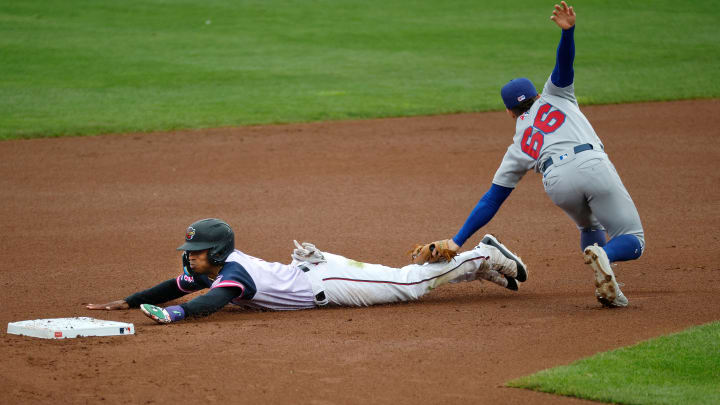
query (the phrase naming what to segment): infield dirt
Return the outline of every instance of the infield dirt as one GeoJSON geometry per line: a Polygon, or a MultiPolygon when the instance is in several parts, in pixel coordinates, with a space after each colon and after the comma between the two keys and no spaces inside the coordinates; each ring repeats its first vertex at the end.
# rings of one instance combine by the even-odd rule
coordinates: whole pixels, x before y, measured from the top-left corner
{"type": "Polygon", "coordinates": [[[253,312],[229,307],[207,318],[162,327],[135,310],[109,312],[87,311],[82,304],[116,300],[180,273],[179,245],[188,224],[202,217],[220,217],[234,226],[238,249],[266,260],[289,262],[293,239],[314,242],[319,248],[362,261],[401,266],[407,263],[406,252],[413,244],[453,236],[487,188],[512,136],[513,123],[503,112],[426,117],[0,142],[2,288],[0,324],[35,318],[86,316],[135,323],[136,336],[48,341],[3,333],[0,351],[0,403],[114,403],[427,404],[450,403],[500,404],[583,403],[587,401],[503,387],[505,381],[600,352],[720,319],[720,180],[717,117],[720,113],[720,99],[589,107],[584,107],[639,210],[646,231],[647,251],[639,261],[618,264],[615,271],[631,304],[627,309],[603,310],[595,300],[592,272],[584,264],[574,223],[545,196],[538,174],[528,173],[490,224],[465,244],[469,249],[490,231],[525,259],[531,274],[518,293],[478,282],[446,286],[413,303],[365,308],[337,308],[291,312],[253,312]]]}

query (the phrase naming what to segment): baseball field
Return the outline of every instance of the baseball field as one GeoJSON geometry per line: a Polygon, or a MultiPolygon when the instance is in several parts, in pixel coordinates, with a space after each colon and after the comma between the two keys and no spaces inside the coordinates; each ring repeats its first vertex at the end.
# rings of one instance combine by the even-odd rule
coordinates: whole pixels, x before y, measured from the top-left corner
{"type": "Polygon", "coordinates": [[[573,4],[577,12],[575,82],[580,105],[604,143],[642,217],[648,248],[640,259],[614,267],[631,305],[622,309],[602,309],[594,298],[593,274],[583,262],[574,223],[546,197],[538,175],[529,172],[492,221],[464,245],[470,249],[487,233],[494,233],[528,263],[530,276],[517,293],[480,281],[444,286],[417,302],[362,308],[334,308],[288,312],[260,312],[228,307],[207,318],[159,326],[136,310],[90,313],[82,304],[119,299],[180,274],[179,252],[186,226],[199,218],[221,217],[235,229],[238,248],[256,257],[289,263],[293,238],[357,260],[400,267],[408,262],[407,252],[414,244],[453,236],[488,187],[513,134],[513,123],[504,112],[498,89],[512,77],[527,76],[539,86],[552,70],[559,31],[548,19],[553,3],[534,1],[513,8],[503,1],[365,1],[128,1],[120,3],[72,0],[0,3],[0,209],[3,267],[0,324],[29,319],[84,316],[135,323],[135,336],[44,340],[2,333],[0,348],[0,403],[114,403],[427,404],[448,403],[511,404],[638,403],[720,403],[720,264],[720,183],[717,117],[720,112],[720,46],[715,27],[720,13],[710,0],[690,3],[589,1],[573,4]]]}

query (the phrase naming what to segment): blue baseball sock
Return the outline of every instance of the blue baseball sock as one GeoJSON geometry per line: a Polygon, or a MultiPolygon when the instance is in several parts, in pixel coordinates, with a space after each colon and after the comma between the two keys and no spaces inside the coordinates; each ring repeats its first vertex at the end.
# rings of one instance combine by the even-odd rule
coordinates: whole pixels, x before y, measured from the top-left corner
{"type": "Polygon", "coordinates": [[[606,234],[604,230],[583,229],[580,233],[581,250],[583,250],[588,246],[592,245],[596,243],[601,247],[606,246],[606,234]]]}
{"type": "Polygon", "coordinates": [[[631,234],[623,234],[625,235],[620,235],[610,240],[604,248],[610,262],[634,260],[640,257],[642,253],[642,245],[639,238],[631,234]]]}

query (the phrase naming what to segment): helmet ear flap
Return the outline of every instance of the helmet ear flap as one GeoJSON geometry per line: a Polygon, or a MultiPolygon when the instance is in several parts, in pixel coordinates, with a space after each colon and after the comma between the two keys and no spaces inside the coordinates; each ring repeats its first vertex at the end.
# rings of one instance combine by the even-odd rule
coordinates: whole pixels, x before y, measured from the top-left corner
{"type": "Polygon", "coordinates": [[[194,277],[195,275],[191,268],[187,251],[184,251],[182,256],[183,268],[184,274],[190,277],[194,277]]]}
{"type": "Polygon", "coordinates": [[[214,248],[209,252],[208,253],[208,260],[212,266],[219,266],[223,264],[224,264],[224,260],[220,260],[221,258],[219,250],[220,246],[214,248]]]}
{"type": "Polygon", "coordinates": [[[222,223],[226,229],[226,234],[218,242],[208,253],[208,258],[211,264],[215,266],[219,266],[223,265],[228,256],[233,252],[234,248],[234,233],[230,227],[230,226],[225,223],[222,223]]]}

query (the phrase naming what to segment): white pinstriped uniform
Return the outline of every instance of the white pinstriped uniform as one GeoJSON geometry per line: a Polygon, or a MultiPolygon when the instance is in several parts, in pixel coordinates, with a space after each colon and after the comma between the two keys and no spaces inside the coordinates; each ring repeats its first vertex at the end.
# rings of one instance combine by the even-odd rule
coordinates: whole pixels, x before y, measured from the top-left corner
{"type": "MultiPolygon", "coordinates": [[[[244,293],[230,302],[237,305],[276,310],[289,310],[306,309],[327,304],[345,306],[363,306],[416,300],[432,290],[449,282],[472,281],[476,279],[478,270],[488,268],[491,248],[485,245],[481,245],[473,250],[461,253],[449,262],[418,265],[413,264],[400,268],[358,262],[339,255],[323,252],[326,262],[315,264],[294,261],[288,264],[268,262],[236,250],[227,258],[224,268],[209,288],[228,287],[240,288],[244,293]],[[238,263],[252,279],[257,292],[249,299],[242,298],[247,287],[238,276],[242,271],[236,266],[228,266],[227,263],[238,263]],[[323,299],[321,303],[317,296],[321,291],[323,299]]],[[[196,290],[198,281],[187,275],[181,275],[176,280],[179,290],[189,293],[196,290]]]]}

